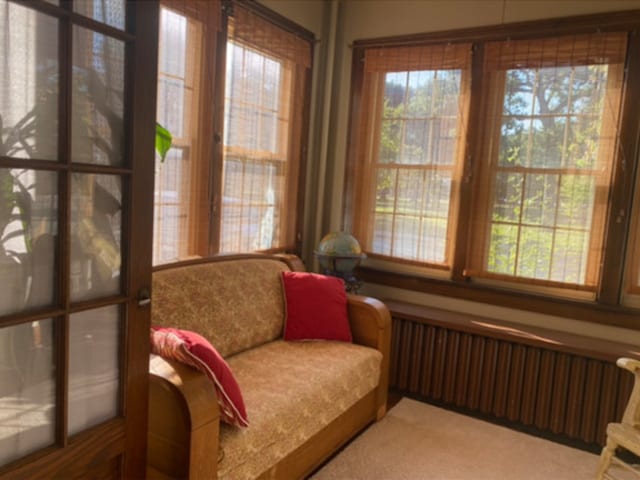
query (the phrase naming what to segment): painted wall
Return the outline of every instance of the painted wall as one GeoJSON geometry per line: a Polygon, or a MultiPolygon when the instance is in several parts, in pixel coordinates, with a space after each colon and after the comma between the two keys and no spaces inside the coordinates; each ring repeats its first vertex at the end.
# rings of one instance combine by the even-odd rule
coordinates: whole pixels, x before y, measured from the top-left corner
{"type": "MultiPolygon", "coordinates": [[[[315,52],[322,52],[326,61],[321,72],[316,72],[316,81],[322,82],[323,89],[315,88],[315,95],[323,94],[321,98],[315,98],[314,137],[315,144],[309,159],[311,166],[308,179],[308,211],[311,220],[305,229],[306,244],[302,256],[308,266],[313,264],[312,250],[324,233],[341,228],[351,72],[351,45],[354,40],[514,22],[622,10],[640,9],[640,0],[398,0],[299,0],[264,0],[264,4],[310,29],[320,26],[316,17],[322,11],[321,43],[315,52]],[[334,35],[335,46],[328,35],[334,35]]],[[[640,332],[545,315],[374,285],[366,285],[362,292],[380,298],[391,298],[490,317],[631,343],[640,344],[640,332]]]]}
{"type": "Polygon", "coordinates": [[[323,229],[323,214],[325,210],[322,196],[325,189],[326,171],[330,145],[328,138],[332,108],[331,104],[333,89],[334,56],[336,41],[336,30],[338,23],[338,2],[329,0],[258,0],[263,4],[279,14],[292,20],[313,33],[315,37],[311,113],[305,190],[304,241],[302,249],[302,257],[312,269],[313,249],[323,229]]]}

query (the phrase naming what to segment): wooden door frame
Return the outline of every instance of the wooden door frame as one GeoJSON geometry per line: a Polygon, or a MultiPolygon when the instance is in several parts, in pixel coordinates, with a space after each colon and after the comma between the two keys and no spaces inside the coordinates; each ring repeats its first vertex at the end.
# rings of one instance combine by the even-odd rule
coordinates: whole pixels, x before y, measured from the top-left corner
{"type": "Polygon", "coordinates": [[[123,478],[144,478],[146,470],[148,391],[148,366],[150,347],[148,340],[150,324],[150,306],[138,306],[138,300],[141,290],[145,289],[151,294],[151,274],[153,243],[154,179],[155,158],[154,158],[158,55],[159,15],[160,7],[157,1],[135,2],[135,13],[130,16],[136,37],[131,57],[132,61],[129,104],[132,108],[128,126],[131,133],[130,153],[132,172],[130,190],[132,197],[128,229],[130,237],[136,240],[130,243],[126,292],[129,296],[126,321],[129,322],[125,344],[127,364],[124,389],[127,400],[123,414],[130,420],[126,421],[123,478]]]}
{"type": "Polygon", "coordinates": [[[42,2],[30,2],[24,6],[58,19],[60,31],[59,58],[61,75],[59,110],[59,162],[1,158],[0,166],[11,168],[27,167],[57,172],[59,176],[57,272],[54,278],[57,284],[55,300],[51,306],[37,311],[12,314],[3,318],[2,327],[45,318],[54,318],[57,352],[55,357],[57,373],[56,413],[52,419],[56,424],[55,443],[0,468],[0,478],[72,478],[101,477],[145,478],[148,395],[148,376],[150,307],[137,305],[140,291],[151,286],[153,219],[154,162],[159,5],[157,0],[135,1],[127,0],[126,32],[121,31],[74,13],[67,2],[61,2],[61,8],[42,2]],[[122,334],[120,356],[121,369],[120,408],[117,416],[70,437],[67,432],[68,410],[68,394],[65,386],[68,382],[68,319],[70,303],[67,296],[70,252],[69,243],[69,177],[75,171],[86,173],[114,174],[121,177],[123,189],[122,244],[121,293],[114,296],[83,302],[89,308],[116,304],[124,311],[121,318],[122,334]],[[71,120],[71,101],[70,96],[72,47],[68,35],[75,24],[102,33],[111,34],[125,43],[125,115],[123,122],[125,133],[125,164],[121,167],[71,165],[70,152],[71,120]]]}

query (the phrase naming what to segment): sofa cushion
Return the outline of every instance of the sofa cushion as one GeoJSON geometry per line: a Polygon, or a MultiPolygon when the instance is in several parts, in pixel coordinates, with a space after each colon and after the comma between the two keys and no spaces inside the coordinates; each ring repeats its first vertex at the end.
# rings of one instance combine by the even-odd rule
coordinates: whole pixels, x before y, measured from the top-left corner
{"type": "Polygon", "coordinates": [[[248,424],[248,420],[242,394],[231,370],[226,362],[209,342],[199,334],[186,330],[161,327],[152,327],[150,332],[151,352],[166,358],[175,360],[195,368],[204,373],[211,382],[217,396],[221,419],[230,424],[245,428],[248,424]]]}
{"type": "Polygon", "coordinates": [[[286,306],[284,340],[336,340],[348,342],[352,341],[347,309],[347,299],[343,281],[339,278],[304,272],[283,272],[282,277],[286,306]]]}
{"type": "Polygon", "coordinates": [[[227,359],[243,392],[246,408],[252,424],[246,429],[238,429],[222,424],[220,431],[220,442],[223,457],[218,466],[218,478],[241,479],[255,478],[289,454],[375,388],[379,382],[382,354],[378,351],[368,347],[342,342],[286,342],[278,340],[233,356],[227,359]]]}
{"type": "Polygon", "coordinates": [[[224,357],[273,340],[282,336],[284,321],[284,305],[280,272],[288,270],[287,265],[279,260],[254,258],[229,261],[218,261],[159,270],[153,273],[153,285],[152,324],[167,327],[174,327],[198,332],[208,340],[224,357]]]}

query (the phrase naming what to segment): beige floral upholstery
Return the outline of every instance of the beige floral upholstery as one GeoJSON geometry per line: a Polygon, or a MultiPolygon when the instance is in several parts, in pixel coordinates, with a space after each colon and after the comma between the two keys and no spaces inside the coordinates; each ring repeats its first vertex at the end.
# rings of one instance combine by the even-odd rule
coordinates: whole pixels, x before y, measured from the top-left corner
{"type": "Polygon", "coordinates": [[[284,317],[284,307],[281,280],[281,272],[288,269],[285,263],[276,260],[256,259],[245,259],[226,262],[209,263],[155,271],[153,277],[152,324],[195,331],[205,337],[224,357],[273,340],[282,336],[284,317]],[[246,292],[244,298],[237,293],[246,292]]]}
{"type": "Polygon", "coordinates": [[[336,418],[377,386],[380,377],[381,353],[377,350],[348,343],[336,342],[286,342],[278,340],[233,356],[227,359],[243,393],[250,426],[244,430],[221,424],[220,441],[223,456],[218,466],[219,478],[237,479],[254,478],[286,456],[336,418]]]}

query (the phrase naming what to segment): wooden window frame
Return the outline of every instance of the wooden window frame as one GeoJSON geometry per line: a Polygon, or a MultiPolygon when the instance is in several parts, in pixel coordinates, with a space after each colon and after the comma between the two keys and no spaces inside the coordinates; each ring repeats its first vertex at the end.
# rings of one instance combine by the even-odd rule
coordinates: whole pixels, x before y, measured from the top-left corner
{"type": "MultiPolygon", "coordinates": [[[[220,11],[219,19],[208,21],[209,30],[205,34],[200,81],[204,108],[199,109],[197,134],[201,139],[195,146],[204,160],[192,169],[189,176],[193,186],[188,207],[191,220],[188,229],[190,233],[189,247],[195,256],[204,257],[212,256],[220,253],[221,213],[223,182],[223,156],[226,56],[228,18],[236,3],[278,27],[309,42],[311,47],[315,44],[315,34],[254,1],[218,0],[201,0],[186,3],[182,0],[161,0],[162,6],[186,16],[201,19],[199,8],[213,2],[220,11]]],[[[300,160],[295,167],[286,166],[288,173],[296,182],[293,195],[287,194],[283,203],[292,206],[290,210],[291,220],[285,226],[294,233],[288,236],[296,239],[291,243],[267,251],[301,254],[307,151],[311,102],[311,66],[300,74],[300,79],[294,87],[304,101],[291,107],[300,111],[303,120],[302,135],[297,139],[290,139],[285,146],[298,152],[300,160]]],[[[311,48],[310,64],[313,65],[313,47],[311,48]]],[[[270,158],[267,163],[275,163],[270,158]]]]}
{"type": "Polygon", "coordinates": [[[285,188],[284,204],[296,206],[289,211],[296,217],[287,224],[281,222],[280,226],[293,230],[293,244],[259,251],[266,253],[293,253],[300,256],[302,250],[304,205],[311,104],[311,87],[315,37],[314,33],[255,1],[222,0],[222,28],[217,40],[217,53],[213,128],[215,140],[212,164],[214,173],[212,177],[212,218],[210,242],[210,256],[220,252],[220,242],[222,215],[223,168],[224,148],[223,141],[224,133],[225,78],[228,19],[232,14],[234,7],[238,5],[275,26],[310,43],[310,68],[302,69],[300,65],[293,81],[296,97],[303,99],[299,105],[294,102],[290,109],[298,109],[303,122],[300,138],[290,138],[286,149],[296,152],[300,162],[287,162],[287,174],[292,180],[297,178],[296,188],[285,188]]]}
{"type": "MultiPolygon", "coordinates": [[[[364,265],[359,268],[359,276],[365,281],[409,290],[446,296],[557,316],[640,330],[637,310],[623,304],[625,262],[632,254],[623,255],[631,234],[631,210],[638,159],[640,116],[634,106],[640,104],[640,89],[631,87],[640,83],[640,9],[610,13],[579,16],[430,33],[354,41],[353,45],[352,82],[346,170],[347,178],[354,174],[357,148],[358,118],[363,108],[363,68],[361,60],[366,49],[388,46],[436,44],[450,42],[474,42],[469,125],[478,125],[482,120],[482,93],[486,87],[483,69],[486,42],[513,39],[530,39],[582,33],[625,31],[629,33],[619,132],[619,150],[630,152],[622,163],[622,168],[615,168],[611,179],[609,199],[609,213],[605,221],[605,247],[601,257],[602,265],[595,300],[556,297],[549,294],[515,291],[498,286],[471,282],[465,273],[470,255],[468,245],[473,239],[473,229],[461,227],[470,224],[476,190],[479,186],[477,163],[482,156],[482,143],[478,129],[470,129],[460,194],[460,203],[450,279],[445,279],[406,271],[364,265]]],[[[353,203],[352,188],[346,184],[343,218],[345,228],[350,228],[353,203]]]]}
{"type": "MultiPolygon", "coordinates": [[[[282,191],[279,191],[272,205],[265,201],[258,203],[242,199],[238,206],[242,209],[249,208],[267,208],[271,206],[277,210],[292,203],[287,202],[291,188],[286,185],[286,181],[291,179],[288,157],[289,128],[278,128],[278,134],[275,140],[275,151],[255,150],[233,145],[223,145],[224,158],[230,157],[240,161],[244,171],[245,167],[260,165],[273,168],[280,173],[276,175],[283,179],[282,191]]],[[[280,65],[280,79],[278,105],[290,106],[290,108],[278,109],[277,125],[281,126],[283,122],[282,117],[286,118],[287,125],[294,120],[293,105],[291,105],[287,98],[292,88],[295,66],[286,60],[273,57],[256,49],[251,45],[240,42],[232,42],[236,47],[274,61],[280,65]]],[[[268,112],[267,108],[260,98],[257,102],[248,104],[248,108],[261,113],[268,112]]],[[[279,220],[274,227],[278,233],[274,236],[279,240],[287,234],[280,232],[283,221],[279,220]]],[[[267,250],[269,251],[284,251],[295,246],[284,244],[267,250]]],[[[245,243],[245,237],[233,238],[233,242],[245,243]]],[[[232,97],[227,97],[225,92],[225,103],[233,101],[232,97]]],[[[249,253],[243,250],[234,250],[227,253],[238,252],[249,253]]],[[[221,201],[220,208],[222,212],[226,206],[221,201]]],[[[262,122],[259,122],[258,132],[262,131],[262,122]]],[[[222,221],[223,215],[220,217],[220,231],[222,232],[222,221]]],[[[224,167],[222,173],[224,183],[224,167]]],[[[244,181],[245,174],[241,174],[244,181]]],[[[241,122],[247,119],[243,117],[241,122]]],[[[221,235],[218,241],[222,241],[221,235]]]]}
{"type": "MultiPolygon", "coordinates": [[[[177,246],[178,257],[174,261],[184,260],[193,256],[205,256],[209,254],[210,210],[209,186],[211,152],[213,140],[210,134],[213,108],[212,93],[214,82],[215,49],[217,25],[213,14],[205,4],[199,3],[190,4],[179,0],[160,0],[161,10],[166,10],[186,18],[188,56],[185,60],[186,73],[184,79],[191,90],[193,97],[190,103],[190,117],[187,123],[189,127],[180,138],[174,132],[172,140],[172,148],[183,150],[183,155],[180,161],[188,161],[188,166],[184,169],[180,186],[181,192],[188,192],[187,198],[179,198],[169,204],[176,206],[186,219],[181,222],[184,229],[177,246]]],[[[162,244],[158,238],[154,238],[154,249],[162,244]]],[[[153,201],[155,206],[163,207],[166,203],[153,201]]],[[[172,78],[159,71],[158,77],[172,78]]],[[[160,175],[156,172],[156,181],[162,181],[160,175]]],[[[154,227],[154,231],[160,230],[154,227]]]]}
{"type": "MultiPolygon", "coordinates": [[[[361,210],[359,215],[353,215],[352,225],[354,234],[360,239],[370,258],[412,265],[427,265],[430,269],[449,270],[453,250],[452,246],[456,225],[450,218],[457,216],[459,191],[467,132],[467,117],[471,71],[470,65],[471,53],[471,44],[462,44],[431,47],[403,48],[374,51],[364,59],[366,72],[363,96],[372,107],[361,113],[361,126],[363,130],[359,137],[359,159],[354,168],[354,174],[346,177],[355,193],[353,203],[361,210]],[[422,120],[431,124],[431,120],[453,117],[451,113],[441,115],[431,114],[419,116],[384,117],[385,79],[388,73],[407,74],[407,83],[412,72],[444,72],[452,70],[459,71],[459,90],[455,117],[457,130],[452,152],[451,163],[443,164],[431,161],[417,164],[398,161],[388,163],[381,160],[378,150],[384,122],[390,120],[400,123],[403,133],[410,121],[422,120]],[[426,261],[394,256],[394,226],[392,230],[388,253],[372,251],[374,224],[376,217],[375,178],[382,169],[394,172],[395,184],[394,191],[398,191],[399,173],[410,171],[417,172],[425,178],[432,172],[447,172],[449,177],[451,189],[449,193],[448,216],[444,249],[442,261],[426,261]]],[[[432,218],[423,209],[420,213],[420,228],[416,250],[418,257],[422,236],[422,226],[425,219],[432,218]]],[[[399,211],[397,194],[390,215],[393,226],[403,215],[399,211]]],[[[430,125],[429,138],[431,144],[433,131],[430,125]]],[[[400,151],[404,151],[404,144],[400,144],[400,151]]]]}
{"type": "MultiPolygon", "coordinates": [[[[581,292],[595,292],[598,282],[601,247],[604,243],[604,225],[606,221],[611,174],[619,159],[607,134],[600,136],[605,139],[600,145],[598,162],[591,168],[578,169],[565,166],[554,167],[508,166],[499,165],[498,158],[501,139],[499,122],[505,117],[502,111],[505,92],[505,72],[516,66],[520,68],[539,68],[548,63],[553,67],[557,62],[563,65],[571,60],[574,53],[572,49],[560,63],[554,55],[535,55],[532,67],[520,67],[521,59],[512,59],[510,53],[505,61],[499,51],[504,42],[495,42],[491,68],[484,71],[485,88],[483,96],[485,101],[481,131],[485,136],[489,134],[490,140],[482,142],[482,162],[477,167],[476,200],[472,206],[472,215],[469,221],[477,240],[470,244],[467,252],[470,268],[463,271],[466,277],[509,283],[515,288],[532,288],[567,296],[575,295],[582,296],[581,292]],[[503,274],[490,272],[486,269],[491,226],[497,222],[492,220],[491,206],[495,199],[498,172],[520,173],[523,177],[523,187],[527,175],[536,171],[540,174],[556,174],[559,184],[565,175],[580,175],[594,180],[594,191],[592,220],[584,283],[574,283],[524,277],[517,274],[503,274]],[[496,62],[506,63],[496,69],[496,62]]],[[[603,63],[609,67],[604,95],[606,100],[601,119],[604,132],[617,132],[618,117],[610,114],[617,113],[623,82],[623,69],[622,60],[618,55],[612,63],[603,63]]],[[[554,37],[552,42],[565,47],[570,44],[578,44],[583,55],[593,55],[585,45],[592,41],[591,37],[578,36],[567,36],[568,41],[556,40],[562,37],[554,37]]],[[[622,35],[613,35],[614,47],[606,58],[616,51],[616,47],[627,44],[622,35]]],[[[525,42],[522,48],[513,50],[543,49],[541,42],[525,42]]],[[[517,225],[519,229],[525,224],[522,210],[519,219],[505,224],[517,225]]],[[[572,114],[568,112],[561,115],[568,119],[572,114]]],[[[579,62],[570,66],[579,66],[584,64],[579,62]]],[[[559,226],[553,225],[553,231],[557,230],[559,226]]],[[[517,250],[522,246],[518,240],[517,250]]],[[[512,46],[518,42],[509,42],[512,46]]],[[[584,65],[591,65],[585,60],[584,65]]]]}

